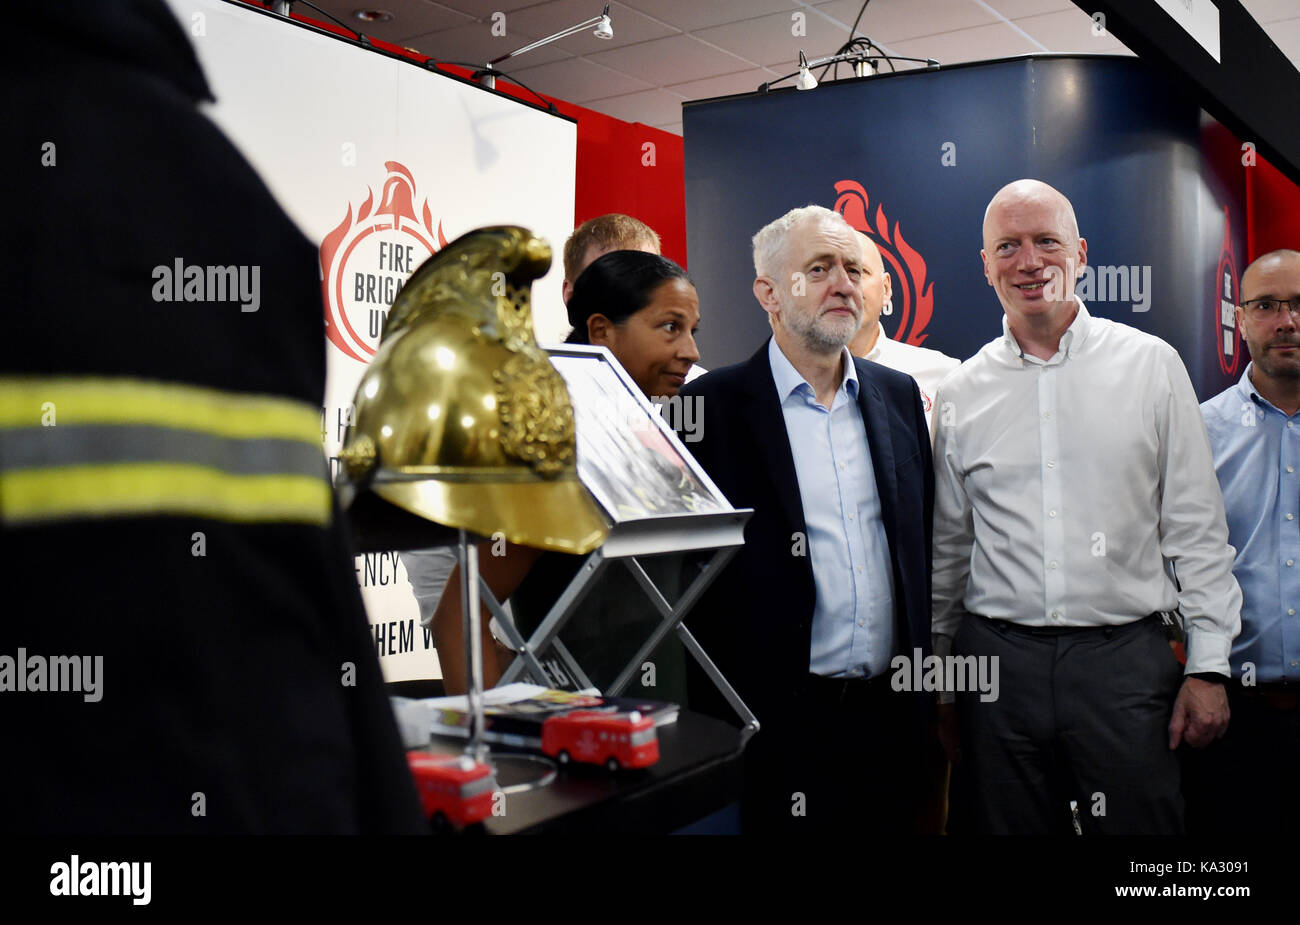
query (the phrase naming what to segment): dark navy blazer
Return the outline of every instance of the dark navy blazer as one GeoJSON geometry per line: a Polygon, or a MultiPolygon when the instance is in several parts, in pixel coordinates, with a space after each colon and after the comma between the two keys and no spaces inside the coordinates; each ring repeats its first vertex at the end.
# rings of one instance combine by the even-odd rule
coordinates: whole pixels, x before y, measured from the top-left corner
{"type": "MultiPolygon", "coordinates": [[[[802,556],[795,554],[806,529],[794,462],[765,343],[748,361],[708,373],[683,388],[682,396],[701,396],[703,426],[699,441],[684,443],[734,507],[755,509],[745,529],[745,544],[687,617],[688,626],[765,727],[779,739],[779,729],[798,719],[789,712],[808,676],[815,594],[812,566],[805,539],[802,556]]],[[[915,647],[930,654],[931,525],[934,487],[931,448],[920,395],[912,377],[872,362],[855,358],[859,387],[858,402],[865,424],[892,564],[895,606],[895,651],[911,656],[915,647]]],[[[700,684],[692,684],[691,704],[730,717],[700,684]]]]}

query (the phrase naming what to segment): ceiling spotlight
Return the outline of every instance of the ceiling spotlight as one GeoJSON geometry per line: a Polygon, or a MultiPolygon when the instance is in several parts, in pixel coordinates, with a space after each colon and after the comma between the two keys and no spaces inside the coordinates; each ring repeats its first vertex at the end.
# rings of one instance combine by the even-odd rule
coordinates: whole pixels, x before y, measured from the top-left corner
{"type": "Polygon", "coordinates": [[[596,37],[607,40],[613,38],[613,29],[609,13],[610,5],[606,4],[601,15],[592,18],[491,60],[478,78],[481,84],[492,88],[495,78],[491,72],[496,65],[502,62],[548,44],[554,41],[568,37],[591,28],[596,37]]]}
{"type": "Polygon", "coordinates": [[[819,87],[819,81],[811,74],[811,68],[847,63],[853,67],[853,74],[857,77],[870,77],[879,75],[879,61],[889,61],[892,73],[896,62],[910,62],[925,65],[925,70],[939,69],[940,65],[937,60],[891,55],[873,45],[880,54],[868,57],[866,49],[857,48],[809,61],[803,51],[799,51],[797,70],[761,84],[756,89],[756,93],[766,93],[774,86],[792,78],[797,78],[796,87],[800,90],[810,90],[819,87]]]}
{"type": "Polygon", "coordinates": [[[358,9],[353,12],[354,18],[367,23],[385,23],[393,21],[395,15],[387,10],[375,9],[358,9]]]}
{"type": "Polygon", "coordinates": [[[818,85],[818,81],[811,73],[804,51],[800,50],[799,55],[798,75],[796,87],[800,90],[808,90],[815,89],[818,85]]]}

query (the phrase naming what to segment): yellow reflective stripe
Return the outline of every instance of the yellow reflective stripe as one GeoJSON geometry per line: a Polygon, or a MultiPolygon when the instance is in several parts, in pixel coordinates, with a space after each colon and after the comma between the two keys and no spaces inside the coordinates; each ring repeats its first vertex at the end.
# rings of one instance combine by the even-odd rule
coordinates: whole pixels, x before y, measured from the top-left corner
{"type": "Polygon", "coordinates": [[[284,475],[237,475],[203,466],[163,463],[155,464],[118,464],[21,470],[0,475],[0,519],[8,523],[79,517],[161,514],[184,514],[238,522],[296,522],[324,526],[331,516],[331,489],[323,477],[284,475]]]}
{"type": "Polygon", "coordinates": [[[320,410],[304,402],[278,397],[230,392],[189,385],[161,383],[127,379],[47,377],[0,377],[0,429],[48,425],[51,417],[55,426],[66,424],[138,424],[203,431],[219,436],[235,438],[278,438],[321,444],[320,410]]]}

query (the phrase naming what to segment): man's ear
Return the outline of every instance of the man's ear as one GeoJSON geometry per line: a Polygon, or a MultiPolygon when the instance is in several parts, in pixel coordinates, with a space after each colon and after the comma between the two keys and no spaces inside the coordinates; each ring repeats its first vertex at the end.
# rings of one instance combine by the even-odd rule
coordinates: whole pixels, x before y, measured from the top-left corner
{"type": "Polygon", "coordinates": [[[993,282],[989,276],[987,255],[985,250],[981,249],[980,254],[983,266],[984,274],[989,286],[993,286],[993,282]]]}
{"type": "Polygon", "coordinates": [[[883,272],[883,286],[884,298],[887,303],[892,297],[892,282],[891,275],[887,272],[883,272]]]}
{"type": "Polygon", "coordinates": [[[1080,237],[1078,240],[1078,257],[1076,275],[1076,279],[1083,276],[1084,269],[1087,265],[1087,243],[1085,238],[1080,237]]]}
{"type": "Polygon", "coordinates": [[[615,324],[602,314],[597,313],[588,317],[587,322],[588,342],[593,345],[600,345],[613,348],[615,324]]]}
{"type": "Polygon", "coordinates": [[[774,313],[779,307],[779,298],[775,283],[770,277],[760,276],[753,281],[753,292],[761,307],[770,313],[774,313]]]}
{"type": "Polygon", "coordinates": [[[573,293],[573,283],[567,278],[563,280],[562,287],[562,300],[565,305],[567,305],[571,298],[573,293]]]}

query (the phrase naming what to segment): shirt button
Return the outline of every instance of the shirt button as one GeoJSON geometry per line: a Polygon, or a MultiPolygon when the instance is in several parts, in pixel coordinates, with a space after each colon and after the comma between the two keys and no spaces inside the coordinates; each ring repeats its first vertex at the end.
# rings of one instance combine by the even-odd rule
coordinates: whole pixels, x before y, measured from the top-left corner
{"type": "Polygon", "coordinates": [[[1055,610],[1051,612],[1051,618],[1057,620],[1061,619],[1061,615],[1059,611],[1055,610]]]}
{"type": "Polygon", "coordinates": [[[858,626],[860,627],[864,627],[865,625],[865,620],[859,618],[858,622],[858,626]]]}
{"type": "Polygon", "coordinates": [[[1288,559],[1285,564],[1289,567],[1292,567],[1294,564],[1294,560],[1290,559],[1288,559]]]}
{"type": "Polygon", "coordinates": [[[849,513],[847,517],[848,521],[853,521],[855,515],[851,513],[849,513]]]}
{"type": "Polygon", "coordinates": [[[1293,428],[1294,426],[1294,422],[1288,422],[1287,425],[1288,428],[1293,428]]]}
{"type": "Polygon", "coordinates": [[[1294,615],[1297,613],[1296,612],[1295,608],[1289,608],[1288,611],[1288,615],[1294,615]]]}
{"type": "Polygon", "coordinates": [[[1056,560],[1053,560],[1049,562],[1049,569],[1055,569],[1059,566],[1056,560]]]}
{"type": "Polygon", "coordinates": [[[1286,520],[1290,521],[1294,520],[1294,514],[1290,513],[1286,513],[1286,520]]]}
{"type": "Polygon", "coordinates": [[[1290,465],[1286,466],[1286,470],[1289,474],[1294,472],[1294,466],[1290,465]]]}
{"type": "Polygon", "coordinates": [[[1050,468],[1055,468],[1055,464],[1056,465],[1054,460],[1049,459],[1047,462],[1047,467],[1050,468]]]}
{"type": "Polygon", "coordinates": [[[1049,513],[1049,517],[1056,518],[1057,514],[1056,510],[1050,510],[1049,513]]]}
{"type": "Polygon", "coordinates": [[[1050,420],[1051,418],[1051,412],[1044,412],[1042,416],[1044,420],[1050,420]]]}
{"type": "Polygon", "coordinates": [[[839,463],[839,468],[843,471],[846,467],[846,463],[842,462],[839,463]]]}

